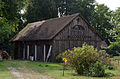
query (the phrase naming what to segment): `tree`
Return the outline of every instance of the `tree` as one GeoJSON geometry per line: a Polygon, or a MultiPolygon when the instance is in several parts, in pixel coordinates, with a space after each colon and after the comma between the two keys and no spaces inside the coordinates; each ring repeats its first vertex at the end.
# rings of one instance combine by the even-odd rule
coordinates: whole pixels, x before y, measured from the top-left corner
{"type": "Polygon", "coordinates": [[[111,23],[114,27],[115,28],[111,29],[110,33],[111,37],[112,35],[114,39],[119,42],[120,40],[120,8],[117,9],[117,10],[113,12],[112,18],[111,21],[112,19],[111,23]]]}
{"type": "Polygon", "coordinates": [[[117,10],[112,13],[111,24],[115,27],[109,31],[111,37],[115,39],[114,41],[111,41],[111,43],[108,48],[107,51],[107,53],[112,54],[110,55],[116,56],[120,55],[120,8],[117,9],[117,10]]]}
{"type": "Polygon", "coordinates": [[[59,13],[60,11],[61,16],[66,15],[77,13],[81,13],[90,23],[90,21],[92,18],[92,17],[94,10],[95,4],[95,0],[55,0],[56,4],[57,4],[57,8],[59,8],[59,13]]]}
{"type": "Polygon", "coordinates": [[[58,16],[64,16],[69,15],[69,12],[71,9],[73,1],[76,1],[74,0],[54,0],[56,4],[56,6],[58,10],[58,16]]]}
{"type": "Polygon", "coordinates": [[[57,9],[54,1],[52,0],[29,0],[28,2],[28,6],[27,6],[25,15],[24,19],[28,20],[27,21],[27,23],[34,22],[34,21],[38,21],[47,19],[57,17],[57,9]]]}
{"type": "Polygon", "coordinates": [[[109,40],[113,40],[112,39],[108,32],[109,31],[112,29],[113,29],[114,26],[111,24],[112,11],[110,11],[110,9],[106,6],[104,4],[100,4],[98,5],[97,5],[95,9],[94,15],[93,19],[94,18],[92,21],[92,24],[98,33],[104,38],[107,43],[108,44],[109,44],[109,40]]]}
{"type": "Polygon", "coordinates": [[[23,7],[24,4],[25,6],[24,1],[25,0],[0,0],[0,49],[3,49],[4,46],[4,49],[8,47],[5,46],[9,46],[8,43],[9,45],[8,40],[9,42],[10,38],[12,35],[13,34],[15,33],[23,22],[22,23],[20,11],[23,7]]]}
{"type": "Polygon", "coordinates": [[[81,13],[85,18],[87,20],[90,22],[92,18],[94,11],[95,4],[95,0],[76,0],[71,4],[73,5],[70,12],[69,11],[70,15],[72,13],[81,13]]]}

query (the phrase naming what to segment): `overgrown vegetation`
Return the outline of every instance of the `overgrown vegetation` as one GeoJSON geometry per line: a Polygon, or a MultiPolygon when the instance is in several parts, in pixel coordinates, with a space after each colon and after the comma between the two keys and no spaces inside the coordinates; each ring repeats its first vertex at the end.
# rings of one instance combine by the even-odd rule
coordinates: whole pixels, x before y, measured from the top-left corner
{"type": "Polygon", "coordinates": [[[92,76],[105,76],[105,69],[104,65],[108,65],[109,63],[108,59],[109,60],[105,53],[102,52],[97,50],[97,49],[92,46],[85,44],[83,44],[82,47],[76,47],[71,50],[68,50],[63,53],[62,53],[61,57],[63,57],[67,58],[68,62],[67,61],[68,66],[72,67],[77,73],[81,75],[92,76]]]}

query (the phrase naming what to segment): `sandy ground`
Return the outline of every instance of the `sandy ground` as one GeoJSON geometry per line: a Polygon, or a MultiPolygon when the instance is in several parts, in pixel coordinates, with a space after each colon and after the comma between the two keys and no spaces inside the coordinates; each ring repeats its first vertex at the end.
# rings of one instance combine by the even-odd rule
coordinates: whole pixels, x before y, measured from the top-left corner
{"type": "Polygon", "coordinates": [[[42,75],[42,74],[38,72],[34,72],[33,70],[25,68],[16,68],[18,69],[11,67],[8,68],[13,75],[16,79],[54,79],[48,76],[44,75],[42,75]]]}

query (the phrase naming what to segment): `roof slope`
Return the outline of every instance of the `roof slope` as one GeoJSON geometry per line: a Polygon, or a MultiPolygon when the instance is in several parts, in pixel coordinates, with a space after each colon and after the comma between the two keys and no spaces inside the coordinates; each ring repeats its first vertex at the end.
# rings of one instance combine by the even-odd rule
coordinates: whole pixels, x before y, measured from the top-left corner
{"type": "Polygon", "coordinates": [[[41,40],[49,40],[51,39],[57,34],[68,24],[75,18],[79,15],[80,15],[82,19],[86,22],[92,31],[97,34],[97,32],[92,28],[94,27],[90,26],[88,22],[78,13],[76,14],[75,14],[59,18],[56,18],[45,20],[32,23],[30,23],[24,28],[12,39],[10,40],[13,41],[26,41],[30,40],[28,41],[41,40]]]}

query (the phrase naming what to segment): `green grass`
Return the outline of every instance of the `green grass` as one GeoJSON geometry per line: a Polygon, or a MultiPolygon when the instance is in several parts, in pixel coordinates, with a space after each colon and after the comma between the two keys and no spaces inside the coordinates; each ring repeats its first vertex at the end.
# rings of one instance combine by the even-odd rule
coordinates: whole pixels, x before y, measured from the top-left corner
{"type": "Polygon", "coordinates": [[[63,68],[61,64],[57,63],[48,63],[34,62],[27,62],[27,64],[28,66],[33,68],[33,69],[43,73],[43,74],[51,76],[57,79],[116,79],[117,76],[120,76],[120,72],[119,74],[120,71],[118,70],[106,70],[106,73],[109,73],[109,76],[114,76],[112,77],[90,77],[82,76],[78,75],[75,71],[69,68],[65,70],[65,76],[62,75],[63,69],[62,71],[63,68]],[[48,65],[48,67],[45,67],[45,65],[48,65]],[[42,65],[42,67],[38,66],[41,65],[42,65]]]}
{"type": "Polygon", "coordinates": [[[15,79],[8,69],[6,68],[8,68],[7,64],[9,63],[7,63],[3,61],[4,62],[0,62],[0,79],[15,79]]]}
{"type": "Polygon", "coordinates": [[[62,64],[58,63],[51,63],[35,62],[26,61],[18,60],[14,60],[10,61],[6,61],[0,62],[0,79],[15,79],[8,70],[7,67],[12,67],[16,68],[23,67],[30,69],[32,69],[32,70],[40,73],[41,74],[50,76],[56,79],[119,79],[120,73],[120,69],[110,70],[106,70],[106,73],[110,73],[108,74],[112,76],[113,77],[90,77],[82,76],[78,75],[75,71],[69,68],[68,67],[65,71],[65,75],[63,77],[62,72],[63,72],[62,68],[63,70],[62,64]],[[45,66],[48,65],[48,67],[45,66]]]}

